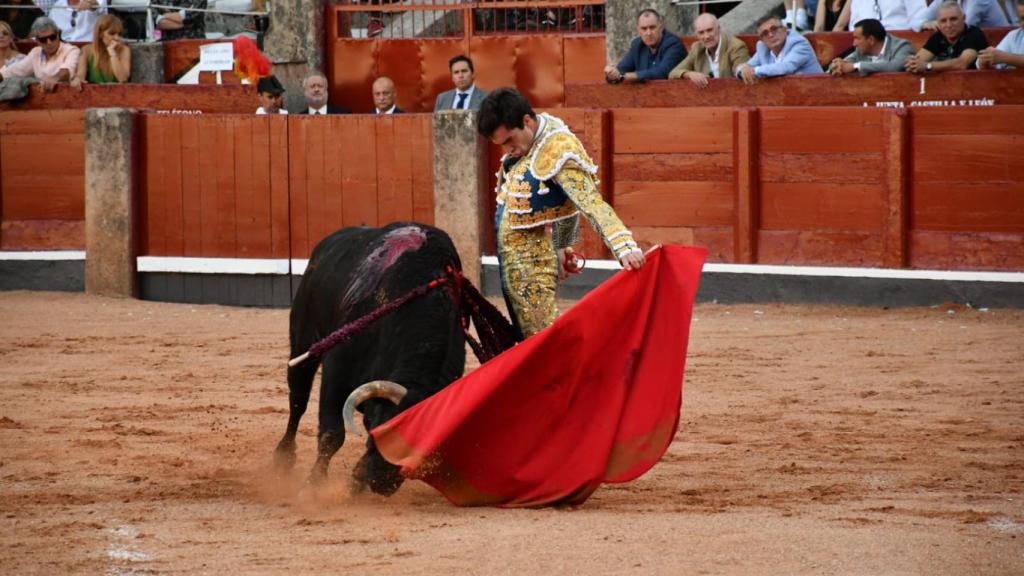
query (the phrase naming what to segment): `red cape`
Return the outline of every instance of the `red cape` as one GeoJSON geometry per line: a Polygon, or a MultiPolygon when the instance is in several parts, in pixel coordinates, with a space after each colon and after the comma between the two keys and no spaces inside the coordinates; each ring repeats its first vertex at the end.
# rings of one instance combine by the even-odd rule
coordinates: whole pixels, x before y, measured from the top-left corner
{"type": "Polygon", "coordinates": [[[651,253],[645,266],[637,272],[620,272],[586,296],[548,328],[513,347],[440,392],[371,431],[377,446],[387,460],[402,467],[404,476],[425,481],[457,505],[534,506],[583,503],[602,482],[626,482],[643,474],[663,456],[677,430],[691,313],[706,252],[703,248],[666,246],[651,253]]]}

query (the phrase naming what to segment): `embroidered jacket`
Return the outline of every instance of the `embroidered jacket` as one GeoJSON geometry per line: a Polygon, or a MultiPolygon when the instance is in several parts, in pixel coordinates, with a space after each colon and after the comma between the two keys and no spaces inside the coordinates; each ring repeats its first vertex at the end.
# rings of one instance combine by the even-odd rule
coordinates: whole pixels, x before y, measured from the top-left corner
{"type": "Polygon", "coordinates": [[[541,112],[538,116],[538,132],[530,149],[520,158],[503,157],[497,177],[497,203],[504,206],[505,215],[512,229],[527,229],[552,224],[555,248],[565,248],[573,245],[578,239],[578,213],[583,213],[617,258],[621,258],[638,247],[632,235],[597,190],[597,167],[590,158],[579,140],[560,119],[541,112]]]}

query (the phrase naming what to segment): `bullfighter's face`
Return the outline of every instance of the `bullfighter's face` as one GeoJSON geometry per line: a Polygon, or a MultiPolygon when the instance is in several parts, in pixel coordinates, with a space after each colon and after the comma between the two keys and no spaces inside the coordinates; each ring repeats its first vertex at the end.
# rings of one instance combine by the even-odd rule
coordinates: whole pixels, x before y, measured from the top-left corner
{"type": "Polygon", "coordinates": [[[511,157],[521,157],[531,148],[537,128],[537,121],[529,115],[525,115],[522,128],[509,129],[503,125],[498,127],[490,138],[492,142],[502,147],[503,151],[511,157]]]}

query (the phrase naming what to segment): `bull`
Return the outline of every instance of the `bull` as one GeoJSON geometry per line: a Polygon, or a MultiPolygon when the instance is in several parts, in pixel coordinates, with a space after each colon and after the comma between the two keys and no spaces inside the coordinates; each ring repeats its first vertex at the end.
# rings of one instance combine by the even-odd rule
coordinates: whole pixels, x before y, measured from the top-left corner
{"type": "MultiPolygon", "coordinates": [[[[332,348],[289,367],[287,377],[289,392],[289,417],[286,430],[274,453],[278,466],[286,471],[294,465],[297,429],[307,407],[315,374],[322,363],[317,456],[309,477],[310,484],[325,480],[331,459],[345,442],[345,422],[354,430],[352,410],[360,408],[365,429],[370,430],[439,391],[464,374],[466,337],[472,320],[483,343],[469,341],[482,362],[515,342],[511,326],[461,275],[461,261],[449,236],[440,229],[416,223],[396,223],[380,228],[344,228],[323,239],[313,251],[297,291],[290,314],[291,358],[296,358],[328,336],[346,332],[332,348]],[[394,308],[374,318],[384,307],[394,308]]],[[[352,475],[353,492],[369,489],[381,495],[392,495],[404,482],[398,467],[384,460],[370,436],[352,475]]]]}

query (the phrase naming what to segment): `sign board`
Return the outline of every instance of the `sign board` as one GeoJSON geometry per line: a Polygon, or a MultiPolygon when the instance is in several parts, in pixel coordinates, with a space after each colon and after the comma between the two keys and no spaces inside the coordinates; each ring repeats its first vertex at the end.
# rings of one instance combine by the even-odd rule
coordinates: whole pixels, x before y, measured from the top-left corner
{"type": "Polygon", "coordinates": [[[200,46],[200,55],[199,70],[216,72],[223,71],[229,71],[234,69],[233,44],[229,42],[206,44],[200,46]]]}

